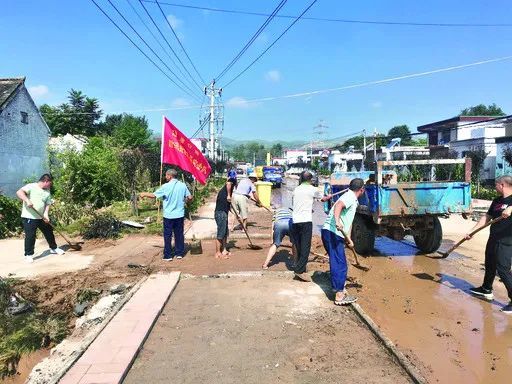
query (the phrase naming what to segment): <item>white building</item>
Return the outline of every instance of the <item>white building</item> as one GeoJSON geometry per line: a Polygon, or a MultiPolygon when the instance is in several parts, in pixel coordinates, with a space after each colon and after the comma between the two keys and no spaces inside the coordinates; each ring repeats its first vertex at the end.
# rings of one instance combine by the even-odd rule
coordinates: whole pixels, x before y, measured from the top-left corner
{"type": "Polygon", "coordinates": [[[331,150],[328,157],[328,165],[329,169],[336,168],[337,171],[342,172],[346,172],[352,170],[348,168],[348,162],[356,162],[357,164],[356,168],[360,169],[363,161],[363,154],[359,152],[355,152],[351,146],[348,151],[344,152],[337,150],[331,150]]]}
{"type": "Polygon", "coordinates": [[[308,160],[308,155],[307,150],[297,149],[288,149],[284,151],[284,153],[286,160],[286,164],[288,165],[300,163],[306,163],[308,160]]]}
{"type": "Polygon", "coordinates": [[[429,146],[433,148],[448,145],[449,149],[458,153],[460,157],[464,157],[468,151],[483,149],[487,154],[481,174],[482,180],[494,180],[496,171],[496,164],[497,148],[496,139],[505,136],[506,126],[510,120],[509,117],[489,116],[458,116],[453,118],[417,127],[419,132],[423,132],[428,134],[428,138],[429,146]]]}

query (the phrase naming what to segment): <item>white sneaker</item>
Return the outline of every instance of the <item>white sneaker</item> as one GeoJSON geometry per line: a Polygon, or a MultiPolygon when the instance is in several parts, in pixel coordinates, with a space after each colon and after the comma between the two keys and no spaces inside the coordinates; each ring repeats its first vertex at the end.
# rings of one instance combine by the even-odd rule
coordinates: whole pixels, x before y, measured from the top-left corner
{"type": "Polygon", "coordinates": [[[33,263],[34,261],[33,256],[25,256],[25,261],[28,263],[33,263]]]}
{"type": "Polygon", "coordinates": [[[65,254],[65,251],[58,247],[54,249],[50,249],[50,253],[53,254],[61,255],[65,254]]]}

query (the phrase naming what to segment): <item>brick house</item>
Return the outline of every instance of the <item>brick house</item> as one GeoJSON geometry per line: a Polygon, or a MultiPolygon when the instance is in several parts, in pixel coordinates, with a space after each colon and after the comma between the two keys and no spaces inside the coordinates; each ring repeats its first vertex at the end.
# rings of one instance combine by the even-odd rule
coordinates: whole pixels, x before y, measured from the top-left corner
{"type": "Polygon", "coordinates": [[[0,78],[0,189],[6,196],[14,196],[16,191],[22,186],[24,179],[38,177],[46,171],[48,157],[47,148],[49,140],[50,131],[28,91],[25,85],[25,78],[0,78]]]}

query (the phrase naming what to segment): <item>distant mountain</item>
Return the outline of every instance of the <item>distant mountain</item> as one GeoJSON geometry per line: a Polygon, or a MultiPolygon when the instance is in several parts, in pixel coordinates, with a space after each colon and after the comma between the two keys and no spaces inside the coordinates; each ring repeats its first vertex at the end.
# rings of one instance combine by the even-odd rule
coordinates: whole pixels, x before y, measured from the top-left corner
{"type": "MultiPolygon", "coordinates": [[[[224,137],[222,139],[223,145],[228,149],[242,144],[246,144],[250,142],[256,142],[261,144],[266,147],[270,147],[278,143],[280,143],[284,148],[305,149],[310,147],[310,141],[302,140],[289,141],[279,140],[272,140],[274,141],[266,140],[254,139],[244,140],[240,140],[224,137]]],[[[337,145],[341,144],[347,139],[343,138],[333,138],[331,139],[327,139],[323,141],[326,147],[333,147],[337,145]]]]}

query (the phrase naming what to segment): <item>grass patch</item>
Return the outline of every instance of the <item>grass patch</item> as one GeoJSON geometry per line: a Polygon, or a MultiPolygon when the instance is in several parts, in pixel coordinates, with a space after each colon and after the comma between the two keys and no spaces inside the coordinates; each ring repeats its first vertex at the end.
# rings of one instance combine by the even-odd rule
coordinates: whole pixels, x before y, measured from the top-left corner
{"type": "MultiPolygon", "coordinates": [[[[11,303],[14,293],[12,286],[12,280],[0,280],[0,378],[15,374],[17,370],[18,362],[22,355],[35,351],[42,348],[48,348],[64,339],[67,334],[67,323],[64,317],[56,315],[51,316],[41,313],[36,310],[31,312],[17,315],[11,315],[7,314],[6,310],[11,303]]],[[[18,302],[22,301],[18,298],[18,302]]]]}

